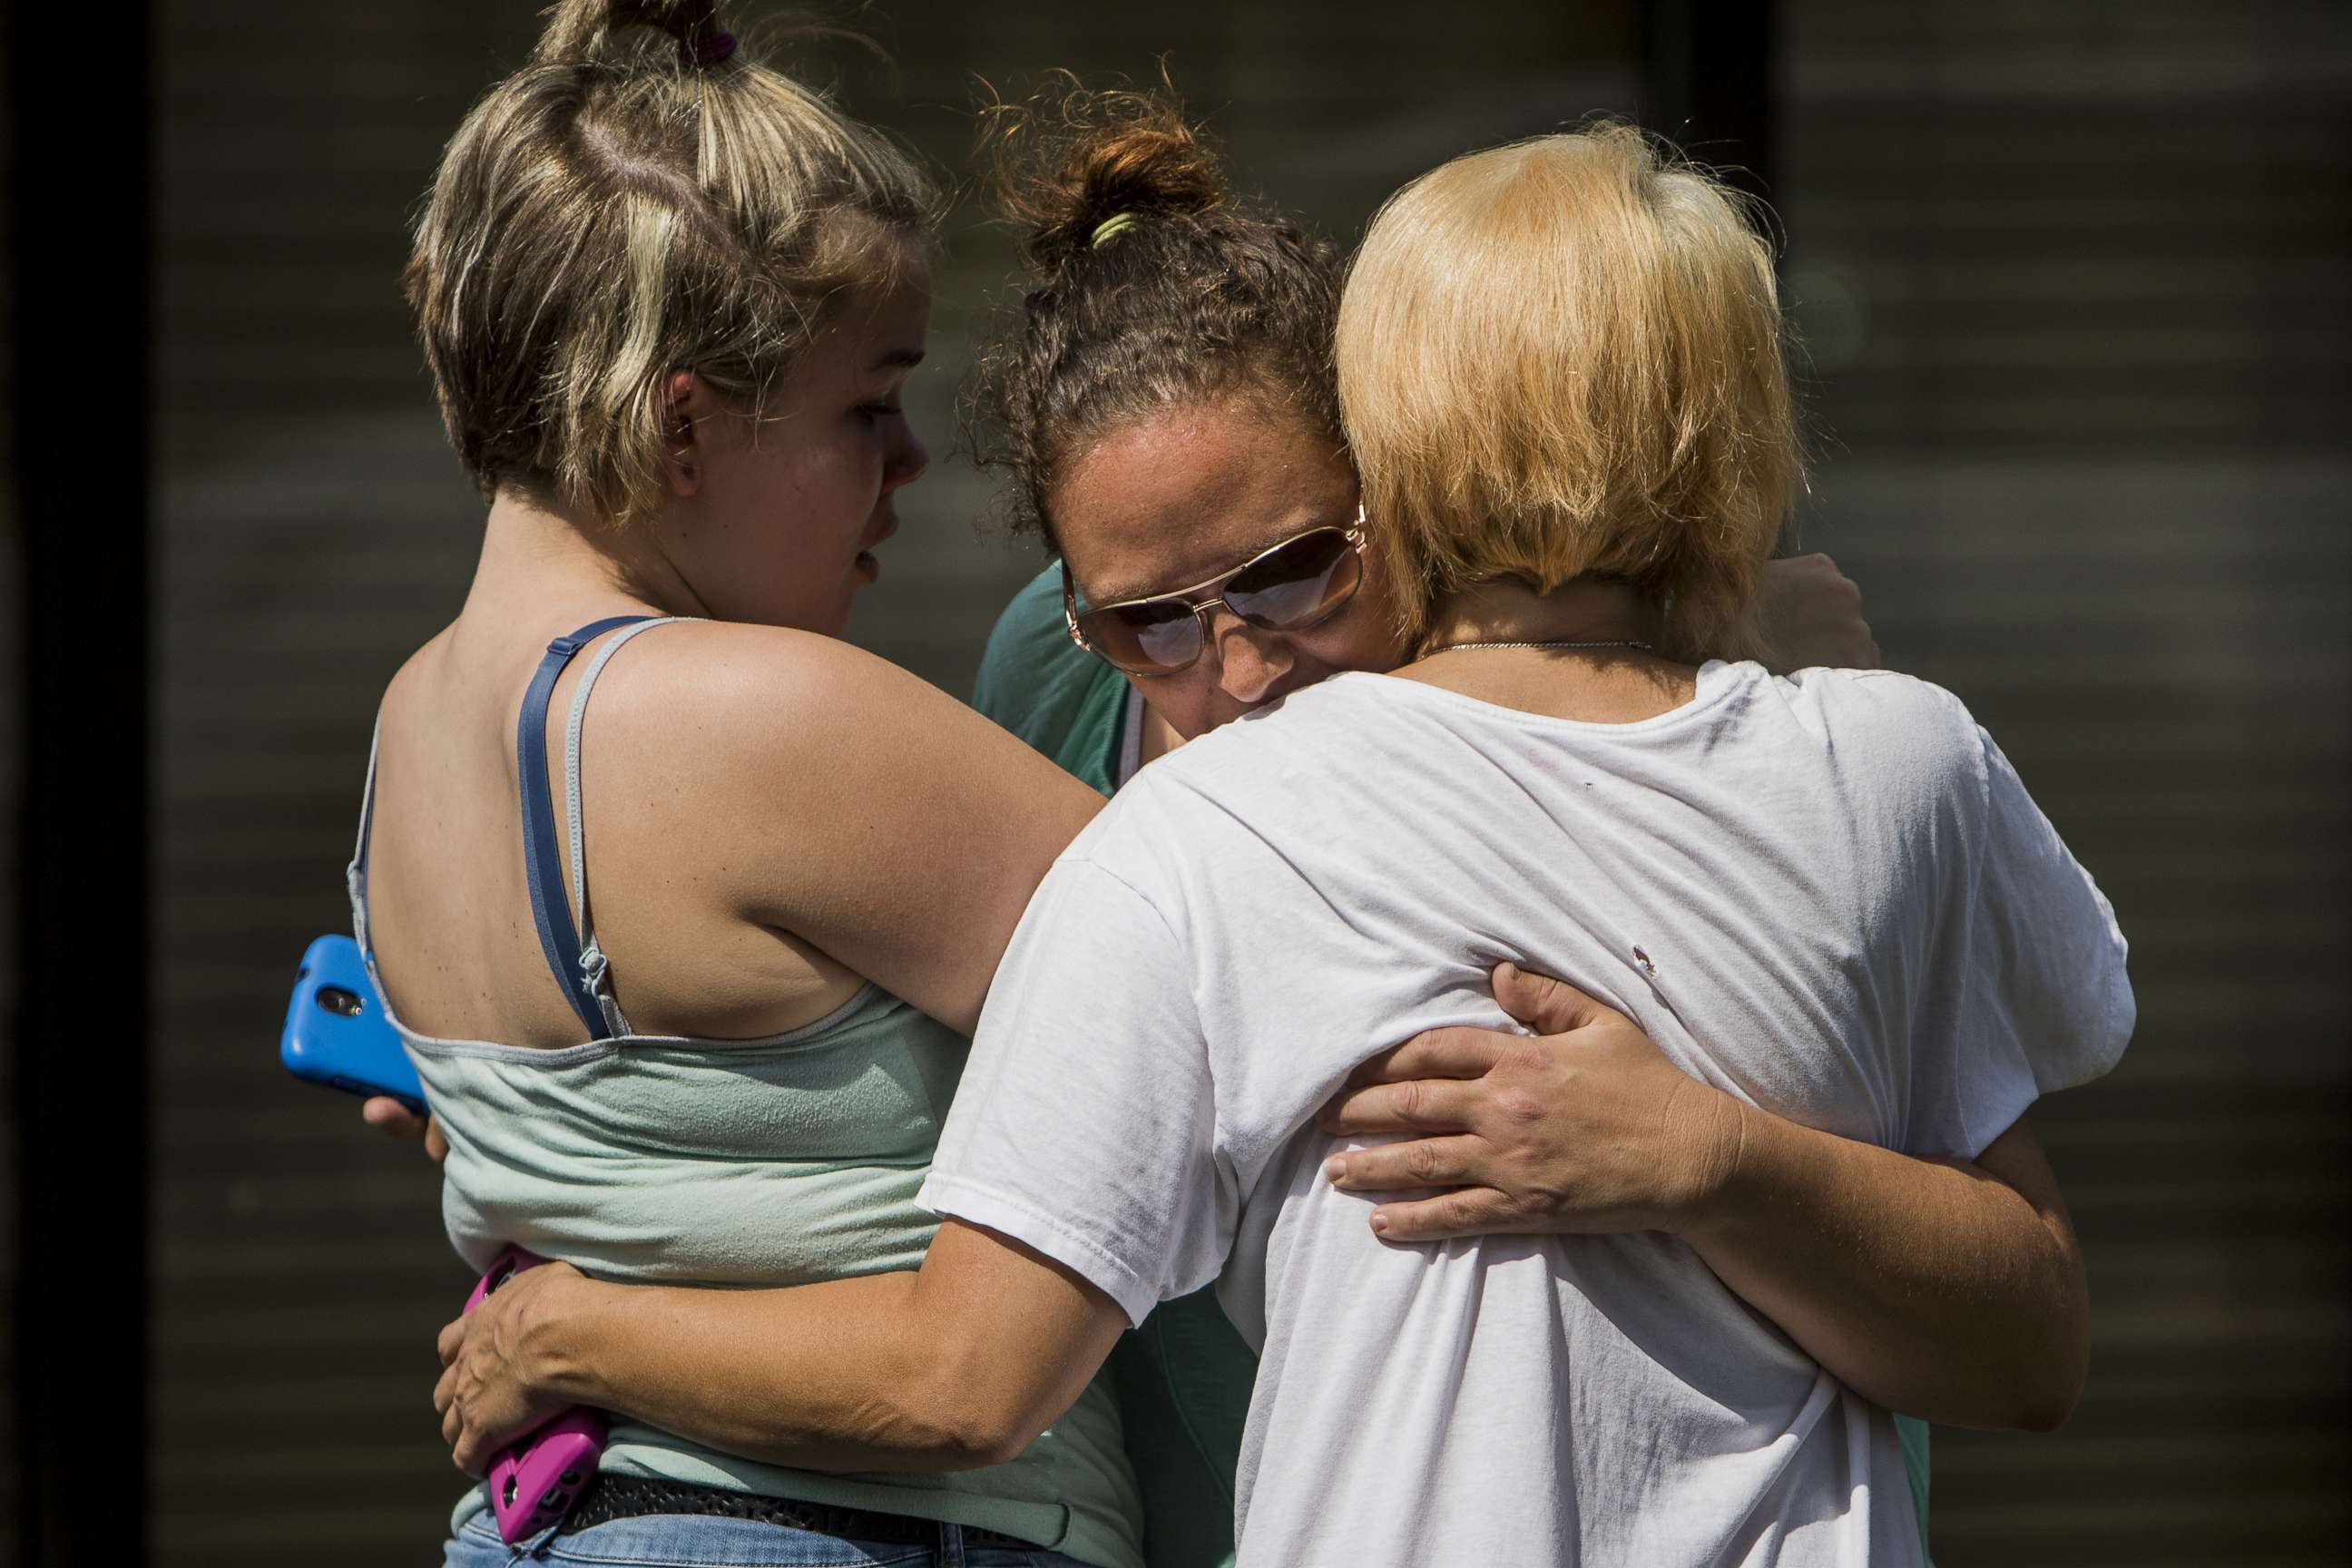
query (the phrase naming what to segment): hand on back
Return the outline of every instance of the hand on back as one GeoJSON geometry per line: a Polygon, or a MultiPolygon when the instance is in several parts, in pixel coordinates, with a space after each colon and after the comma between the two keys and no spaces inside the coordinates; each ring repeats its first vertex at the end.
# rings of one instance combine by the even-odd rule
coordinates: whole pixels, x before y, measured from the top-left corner
{"type": "Polygon", "coordinates": [[[1468,1027],[1430,1030],[1364,1063],[1318,1120],[1325,1132],[1353,1137],[1394,1136],[1403,1140],[1335,1155],[1325,1168],[1338,1187],[1375,1194],[1440,1186],[1442,1194],[1376,1207],[1370,1223],[1386,1240],[1420,1241],[1492,1233],[1602,1233],[1680,1228],[1715,1190],[1738,1157],[1741,1109],[1730,1097],[1681,1072],[1635,1024],[1570,985],[1504,963],[1494,971],[1495,997],[1507,1013],[1539,1032],[1535,1037],[1468,1027]]]}
{"type": "Polygon", "coordinates": [[[1864,614],[1862,591],[1827,554],[1816,552],[1769,561],[1766,565],[1759,595],[1759,605],[1770,653],[1769,667],[1779,674],[1808,668],[1880,668],[1881,653],[1864,614]]]}

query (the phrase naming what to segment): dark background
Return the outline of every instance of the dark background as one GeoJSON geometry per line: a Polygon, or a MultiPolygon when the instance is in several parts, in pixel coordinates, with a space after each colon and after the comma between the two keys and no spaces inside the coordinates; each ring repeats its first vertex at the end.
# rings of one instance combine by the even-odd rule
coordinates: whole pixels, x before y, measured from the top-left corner
{"type": "MultiPolygon", "coordinates": [[[[1612,110],[1755,170],[1780,214],[1819,458],[1802,531],[1862,582],[1888,663],[1950,686],[1985,720],[2115,903],[2132,945],[2142,1025],[2120,1071],[2035,1112],[2078,1218],[2094,1279],[2095,1365],[2080,1413],[2054,1436],[1937,1433],[1933,1537],[1942,1565],[2337,1563],[2347,1540],[2348,951],[2347,783],[2352,389],[2352,8],[2307,3],[1788,0],[1769,8],[1550,0],[1433,7],[1390,0],[1136,6],[895,0],[867,16],[898,68],[838,67],[850,103],[961,172],[974,73],[1015,86],[1048,65],[1150,77],[1160,53],[1248,184],[1351,243],[1383,194],[1450,154],[1612,110]]],[[[430,1418],[431,1336],[469,1284],[439,1234],[434,1172],[271,1059],[291,966],[310,936],[346,925],[341,883],[374,699],[400,658],[455,611],[475,550],[480,509],[444,447],[396,288],[405,219],[465,107],[529,47],[529,0],[156,1],[10,19],[5,409],[0,562],[0,1007],[15,1042],[0,1058],[0,1254],[14,1419],[0,1454],[0,1563],[429,1562],[457,1487],[430,1418]]],[[[939,279],[934,356],[908,397],[942,460],[901,505],[907,525],[854,629],[858,639],[961,692],[993,612],[1035,560],[985,532],[991,486],[946,453],[954,394],[1010,256],[967,203],[939,279]]]]}

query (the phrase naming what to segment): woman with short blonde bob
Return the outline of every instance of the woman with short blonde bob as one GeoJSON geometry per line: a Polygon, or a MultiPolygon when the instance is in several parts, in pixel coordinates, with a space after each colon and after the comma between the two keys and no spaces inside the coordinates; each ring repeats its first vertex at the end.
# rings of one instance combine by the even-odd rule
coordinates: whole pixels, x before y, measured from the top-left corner
{"type": "MultiPolygon", "coordinates": [[[[1768,256],[1719,185],[1608,125],[1461,158],[1405,188],[1374,222],[1340,309],[1339,379],[1387,605],[1420,654],[1392,676],[1346,672],[1217,729],[1137,773],[1046,874],[1000,967],[921,1200],[950,1218],[919,1272],[761,1294],[754,1373],[761,1445],[791,1450],[889,1403],[893,1386],[961,1375],[970,1419],[1017,1447],[1081,1387],[1129,1322],[1210,1280],[1262,1356],[1236,1489],[1243,1564],[1905,1563],[1922,1560],[1891,1420],[1759,1314],[1803,1324],[1808,1345],[1869,1338],[1879,1299],[1804,1306],[1808,1283],[1866,1241],[1838,1193],[1868,1194],[1910,1156],[1990,1162],[2034,1098],[2105,1072],[2126,1043],[2134,1011],[2113,914],[1983,732],[1948,693],[1892,673],[1816,669],[1778,678],[1748,660],[1754,585],[1799,471],[1768,256]],[[1412,1037],[1435,1078],[1460,1026],[1503,1026],[1489,980],[1511,964],[1566,977],[1647,1031],[1669,1080],[1661,1155],[1582,1203],[1590,1234],[1488,1237],[1392,1247],[1365,1192],[1395,1177],[1325,1104],[1374,1042],[1412,1037]],[[1775,1226],[1786,1142],[1829,1132],[1842,1152],[1815,1227],[1775,1226]]],[[[1913,1296],[1943,1263],[1895,1246],[1876,1252],[1885,1298],[1913,1296]]],[[[1919,1190],[1924,1238],[1973,1178],[1919,1190]]],[[[1424,1182],[1455,1179],[1442,1139],[1415,1144],[1424,1182]]],[[[2063,1235],[2063,1205],[2048,1190],[2035,1207],[2063,1235]]]]}
{"type": "Polygon", "coordinates": [[[1688,662],[1762,655],[1755,616],[1759,576],[1789,514],[1801,470],[1770,255],[1740,215],[1737,193],[1662,158],[1634,128],[1608,123],[1580,136],[1544,139],[1465,158],[1409,186],[1384,207],[1351,271],[1339,327],[1343,412],[1405,634],[1431,652],[1485,626],[1481,606],[1595,578],[1665,657],[1688,662]]]}

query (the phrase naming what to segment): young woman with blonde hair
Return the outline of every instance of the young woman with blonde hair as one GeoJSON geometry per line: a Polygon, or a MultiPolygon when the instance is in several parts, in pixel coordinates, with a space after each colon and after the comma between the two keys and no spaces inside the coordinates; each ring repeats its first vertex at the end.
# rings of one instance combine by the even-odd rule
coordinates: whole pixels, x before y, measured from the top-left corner
{"type": "MultiPolygon", "coordinates": [[[[418,224],[407,282],[450,439],[489,504],[478,567],[457,618],[405,662],[384,696],[352,889],[355,924],[446,1139],[443,1213],[454,1243],[477,1269],[512,1242],[613,1279],[772,1285],[912,1267],[934,1226],[913,1202],[996,959],[1036,878],[1096,809],[1093,794],[935,689],[835,639],[927,456],[901,413],[900,387],[924,354],[937,191],[890,142],[739,48],[707,0],[562,0],[527,66],[487,93],[452,139],[418,224]]],[[[903,1543],[909,1558],[1138,1566],[1136,1500],[1109,1393],[1084,1392],[1050,1437],[982,1470],[846,1477],[765,1467],[623,1421],[569,1527],[601,1551],[725,1563],[785,1536],[903,1543]]],[[[457,1512],[451,1562],[507,1561],[478,1489],[457,1512]]]]}
{"type": "MultiPolygon", "coordinates": [[[[2062,1413],[2081,1373],[2071,1237],[2019,1115],[2036,1094],[2103,1071],[2129,1028],[2119,940],[2102,900],[1953,699],[1899,676],[1821,670],[1781,679],[1745,662],[1753,593],[1795,468],[1768,265],[1718,189],[1612,129],[1463,159],[1407,189],[1375,223],[1340,320],[1340,383],[1367,465],[1360,515],[1325,520],[1355,489],[1308,444],[1269,464],[1207,461],[1301,413],[1240,353],[1087,429],[1082,398],[1040,405],[1063,446],[1039,475],[1070,570],[1066,612],[1143,682],[1234,676],[1264,703],[1139,773],[1054,864],[1007,951],[922,1200],[948,1217],[919,1269],[761,1292],[638,1289],[541,1268],[445,1334],[444,1425],[467,1465],[557,1405],[589,1402],[732,1450],[813,1470],[1004,1461],[1060,1424],[1126,1328],[1221,1275],[1223,1307],[1264,1350],[1237,1487],[1244,1563],[1918,1561],[1892,1425],[1863,1393],[1964,1420],[1983,1413],[1982,1307],[1997,1301],[2050,1338],[2043,1409],[2062,1413]],[[1440,1079],[1483,1071],[1471,1026],[1501,1026],[1488,971],[1508,962],[1569,976],[1628,1016],[1562,1093],[1642,1110],[1578,1157],[1590,1184],[1516,1236],[1397,1248],[1365,1222],[1397,1156],[1346,1135],[1384,1111],[1355,1096],[1317,1128],[1317,1110],[1379,1045],[1422,1032],[1415,1063],[1440,1079]],[[1234,590],[1265,544],[1281,551],[1328,528],[1371,547],[1304,613],[1234,590]],[[1414,664],[1303,688],[1294,643],[1347,670],[1344,620],[1370,646],[1417,632],[1414,664]]],[[[1149,217],[1079,225],[1049,284],[1106,302],[1079,275],[1196,261],[1212,221],[1199,206],[1172,213],[1163,249],[1117,250],[1149,217]]],[[[1406,1144],[1415,1181],[1472,1181],[1473,1137],[1406,1144]]]]}

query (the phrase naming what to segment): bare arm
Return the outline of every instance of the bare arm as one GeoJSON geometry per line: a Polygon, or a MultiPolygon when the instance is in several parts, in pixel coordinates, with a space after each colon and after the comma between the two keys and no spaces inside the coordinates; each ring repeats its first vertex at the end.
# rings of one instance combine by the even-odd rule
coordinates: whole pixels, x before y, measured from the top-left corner
{"type": "Polygon", "coordinates": [[[444,1373],[435,1396],[457,1464],[478,1475],[501,1446],[568,1405],[604,1408],[722,1450],[772,1463],[828,1470],[964,1468],[1002,1462],[1018,1454],[1076,1400],[1129,1324],[1110,1297],[1044,1256],[987,1230],[948,1220],[918,1270],[761,1291],[600,1284],[561,1264],[527,1271],[441,1333],[444,1373]]]}
{"type": "Polygon", "coordinates": [[[2065,1419],[2080,1394],[2087,1360],[2087,1290],[2079,1251],[2058,1190],[2032,1131],[2021,1121],[1971,1162],[1916,1158],[1811,1129],[1757,1110],[1681,1073],[1633,1023],[1567,985],[1501,966],[1496,995],[1512,1016],[1548,1033],[1538,1038],[1471,1029],[1435,1030],[1371,1061],[1322,1118],[1334,1133],[1418,1137],[1334,1158],[1335,1181],[1354,1192],[1447,1186],[1454,1192],[1375,1209],[1374,1228],[1400,1243],[1480,1233],[1668,1231],[1686,1239],[1723,1280],[1848,1386],[1885,1407],[1948,1425],[2049,1429],[2065,1419]]]}
{"type": "Polygon", "coordinates": [[[2078,1247],[2054,1176],[2032,1131],[2021,1119],[1971,1162],[1920,1159],[1826,1134],[1742,1105],[1740,1146],[1722,1181],[1684,1234],[1728,1287],[1789,1332],[1850,1386],[1886,1406],[1950,1425],[2049,1430],[2063,1423],[2078,1400],[2087,1369],[2089,1297],[2078,1247]]]}

